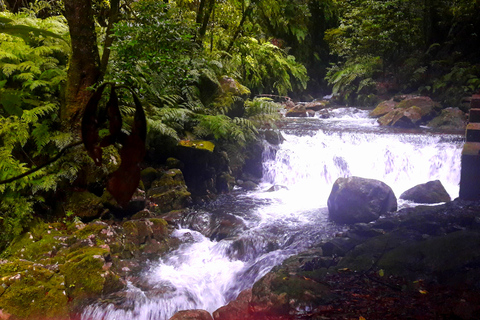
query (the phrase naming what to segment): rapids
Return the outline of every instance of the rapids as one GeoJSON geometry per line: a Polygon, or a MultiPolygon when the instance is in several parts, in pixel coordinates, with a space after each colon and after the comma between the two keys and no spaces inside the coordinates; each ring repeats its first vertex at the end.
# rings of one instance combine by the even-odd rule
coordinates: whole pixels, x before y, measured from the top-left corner
{"type": "MultiPolygon", "coordinates": [[[[368,112],[353,108],[331,109],[329,119],[312,118],[298,119],[285,119],[281,126],[284,142],[278,146],[266,145],[264,156],[264,178],[258,189],[253,192],[235,191],[232,195],[220,197],[218,201],[204,208],[194,210],[190,213],[192,217],[234,216],[243,222],[243,228],[227,238],[220,240],[210,239],[201,234],[202,228],[192,222],[179,226],[173,235],[182,241],[181,247],[158,261],[152,261],[148,269],[139,276],[140,281],[128,284],[121,303],[95,303],[86,308],[82,315],[82,320],[152,320],[169,319],[176,311],[188,309],[203,309],[212,312],[234,299],[243,290],[250,287],[266,273],[285,259],[342,230],[343,226],[329,222],[326,204],[332,185],[337,178],[353,175],[380,180],[391,186],[398,198],[402,192],[418,184],[439,179],[453,198],[458,196],[458,186],[460,178],[460,156],[463,139],[461,133],[441,133],[425,128],[417,130],[399,130],[377,126],[375,120],[368,118],[368,112]]],[[[399,200],[400,207],[414,205],[399,200]]]]}

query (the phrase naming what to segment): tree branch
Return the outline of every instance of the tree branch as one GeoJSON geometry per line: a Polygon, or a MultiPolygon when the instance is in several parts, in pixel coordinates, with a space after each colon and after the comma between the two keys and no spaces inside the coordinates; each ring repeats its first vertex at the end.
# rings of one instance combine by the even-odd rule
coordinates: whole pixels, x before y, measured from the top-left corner
{"type": "Polygon", "coordinates": [[[6,184],[15,181],[32,174],[44,168],[58,160],[62,157],[67,150],[71,148],[79,145],[83,143],[84,142],[80,141],[71,144],[67,146],[59,152],[56,156],[45,163],[24,173],[14,177],[0,181],[0,185],[6,184]]]}

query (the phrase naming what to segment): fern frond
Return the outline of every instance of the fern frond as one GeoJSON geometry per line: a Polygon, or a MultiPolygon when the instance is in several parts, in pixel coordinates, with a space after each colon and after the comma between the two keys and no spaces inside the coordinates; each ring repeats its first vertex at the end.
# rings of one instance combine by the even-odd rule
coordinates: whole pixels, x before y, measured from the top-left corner
{"type": "Polygon", "coordinates": [[[164,123],[160,120],[155,120],[147,119],[148,130],[159,134],[173,138],[178,141],[180,140],[180,139],[176,131],[164,123]]]}

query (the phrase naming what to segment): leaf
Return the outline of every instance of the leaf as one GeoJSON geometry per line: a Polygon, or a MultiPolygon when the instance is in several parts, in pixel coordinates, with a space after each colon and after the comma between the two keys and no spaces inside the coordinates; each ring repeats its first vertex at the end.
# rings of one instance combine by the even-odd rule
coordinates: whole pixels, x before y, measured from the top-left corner
{"type": "Polygon", "coordinates": [[[378,271],[378,275],[381,277],[384,277],[385,274],[383,269],[381,269],[378,271]]]}
{"type": "Polygon", "coordinates": [[[22,116],[23,112],[22,108],[21,110],[22,98],[21,94],[17,91],[11,90],[5,90],[7,91],[3,91],[0,97],[0,103],[8,114],[20,117],[22,116]]]}
{"type": "Polygon", "coordinates": [[[193,148],[197,149],[206,150],[212,152],[213,152],[215,146],[212,142],[203,140],[183,140],[179,141],[178,145],[185,147],[193,148]]]}

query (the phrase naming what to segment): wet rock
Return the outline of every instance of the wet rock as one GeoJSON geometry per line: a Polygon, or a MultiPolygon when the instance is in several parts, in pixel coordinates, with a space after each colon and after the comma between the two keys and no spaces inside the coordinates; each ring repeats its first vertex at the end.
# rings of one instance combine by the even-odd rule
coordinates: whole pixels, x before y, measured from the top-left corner
{"type": "Polygon", "coordinates": [[[307,111],[304,105],[298,105],[288,110],[285,115],[287,117],[307,117],[307,111]]]}
{"type": "Polygon", "coordinates": [[[233,190],[233,188],[235,185],[235,178],[227,172],[224,172],[217,176],[216,182],[216,186],[217,192],[224,193],[228,193],[233,190]]]}
{"type": "Polygon", "coordinates": [[[327,107],[329,103],[327,102],[329,101],[313,101],[315,102],[310,102],[305,104],[304,107],[305,105],[306,110],[318,111],[327,107]]]}
{"type": "Polygon", "coordinates": [[[449,195],[439,180],[435,180],[422,184],[416,186],[406,191],[400,195],[400,199],[412,201],[418,203],[436,203],[452,201],[449,195]]]}
{"type": "Polygon", "coordinates": [[[393,99],[380,102],[375,109],[370,112],[370,117],[372,117],[377,118],[385,115],[394,110],[398,104],[399,103],[395,101],[393,99]]]}
{"type": "Polygon", "coordinates": [[[383,114],[378,120],[379,125],[407,128],[417,127],[425,124],[434,118],[440,112],[441,106],[428,97],[422,96],[404,96],[398,104],[393,100],[381,103],[377,111],[373,110],[371,114],[373,116],[379,116],[383,114]]]}
{"type": "Polygon", "coordinates": [[[248,180],[250,181],[245,181],[239,186],[245,190],[250,191],[257,189],[258,185],[252,181],[248,180]]]}
{"type": "Polygon", "coordinates": [[[307,110],[307,116],[310,117],[314,117],[316,113],[314,112],[316,111],[311,110],[307,110]]]}
{"type": "Polygon", "coordinates": [[[344,255],[358,244],[359,243],[355,240],[348,238],[337,237],[327,242],[321,246],[323,253],[323,255],[328,256],[344,256],[344,255]]]}
{"type": "Polygon", "coordinates": [[[323,119],[327,119],[330,118],[331,114],[330,116],[330,111],[328,109],[324,109],[320,111],[319,112],[319,118],[323,119]]]}
{"type": "Polygon", "coordinates": [[[313,309],[319,305],[325,304],[335,299],[335,295],[329,286],[306,277],[290,273],[283,269],[268,273],[253,286],[252,293],[252,300],[250,304],[250,309],[252,313],[268,317],[270,316],[291,315],[300,315],[313,309]]]}
{"type": "Polygon", "coordinates": [[[266,141],[273,145],[278,145],[282,143],[285,139],[284,138],[280,132],[276,130],[266,130],[263,134],[266,141]]]}
{"type": "Polygon", "coordinates": [[[168,211],[181,209],[187,206],[191,201],[191,194],[187,189],[182,172],[178,169],[171,169],[165,172],[164,172],[160,179],[158,179],[152,182],[152,187],[147,192],[147,196],[156,206],[154,211],[163,212],[168,212],[168,211]]]}
{"type": "Polygon", "coordinates": [[[213,318],[216,320],[250,320],[249,308],[249,304],[252,298],[252,289],[248,289],[241,292],[237,298],[226,305],[216,310],[213,314],[213,318]]]}
{"type": "Polygon", "coordinates": [[[328,199],[329,218],[336,222],[350,224],[360,222],[369,222],[378,219],[380,215],[397,210],[397,203],[396,198],[391,188],[381,181],[356,177],[350,177],[346,178],[338,178],[334,184],[330,195],[328,199]]]}
{"type": "Polygon", "coordinates": [[[245,225],[242,219],[239,218],[232,214],[226,213],[220,213],[212,214],[200,212],[190,212],[184,219],[183,224],[187,226],[191,229],[199,232],[207,237],[215,240],[219,240],[236,235],[245,229],[245,225]]]}
{"type": "Polygon", "coordinates": [[[441,111],[440,115],[436,117],[427,124],[430,127],[439,129],[450,130],[465,130],[467,121],[467,115],[463,111],[458,108],[446,108],[441,111]]]}
{"type": "Polygon", "coordinates": [[[204,310],[183,310],[185,311],[180,311],[170,318],[169,320],[213,320],[213,319],[210,313],[204,310]]]}

